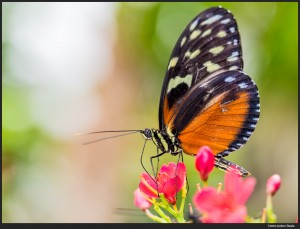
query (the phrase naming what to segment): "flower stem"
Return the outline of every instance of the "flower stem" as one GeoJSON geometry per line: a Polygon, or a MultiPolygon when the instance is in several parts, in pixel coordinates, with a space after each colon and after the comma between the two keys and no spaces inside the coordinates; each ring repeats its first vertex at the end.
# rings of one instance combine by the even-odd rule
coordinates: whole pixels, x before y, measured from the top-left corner
{"type": "Polygon", "coordinates": [[[170,206],[168,202],[165,198],[163,194],[161,195],[160,196],[160,197],[162,201],[162,203],[160,203],[160,206],[164,208],[173,215],[176,215],[177,212],[172,208],[170,206]]]}
{"type": "Polygon", "coordinates": [[[263,208],[262,212],[261,223],[266,223],[266,208],[263,208]]]}
{"type": "Polygon", "coordinates": [[[186,185],[184,185],[182,189],[182,196],[181,194],[182,198],[181,203],[179,211],[180,212],[183,214],[185,201],[187,193],[186,185]]]}
{"type": "Polygon", "coordinates": [[[272,195],[270,194],[267,195],[266,208],[266,214],[268,219],[268,223],[276,223],[277,217],[274,213],[273,211],[272,202],[272,195]]]}
{"type": "MultiPolygon", "coordinates": [[[[171,220],[169,216],[165,215],[165,214],[160,208],[158,204],[155,204],[154,206],[154,210],[163,218],[164,222],[169,223],[171,223],[171,220]]],[[[160,217],[155,216],[158,218],[160,217]]]]}
{"type": "Polygon", "coordinates": [[[148,217],[154,221],[161,223],[169,223],[163,218],[161,218],[152,214],[149,210],[150,209],[146,209],[145,212],[148,217]]]}
{"type": "Polygon", "coordinates": [[[160,206],[170,213],[170,214],[174,216],[174,217],[178,223],[184,223],[186,222],[183,215],[183,211],[185,199],[186,198],[182,199],[181,206],[179,212],[176,205],[173,205],[173,208],[171,207],[165,198],[164,195],[159,196],[161,197],[162,203],[159,204],[159,206],[160,206]]]}

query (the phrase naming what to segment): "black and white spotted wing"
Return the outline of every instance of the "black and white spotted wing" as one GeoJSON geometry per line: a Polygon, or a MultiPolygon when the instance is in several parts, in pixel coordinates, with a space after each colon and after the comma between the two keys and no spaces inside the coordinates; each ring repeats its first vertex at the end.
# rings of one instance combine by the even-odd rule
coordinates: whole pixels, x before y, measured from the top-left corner
{"type": "Polygon", "coordinates": [[[236,21],[233,15],[227,10],[221,7],[213,7],[204,11],[195,17],[187,26],[179,38],[171,55],[162,89],[159,108],[159,125],[160,129],[165,129],[168,122],[165,117],[175,106],[179,104],[186,93],[198,82],[202,79],[217,71],[224,70],[242,70],[243,66],[242,53],[240,38],[236,21]]]}
{"type": "Polygon", "coordinates": [[[159,110],[159,120],[160,130],[176,142],[185,154],[195,155],[200,147],[206,145],[212,148],[213,152],[220,160],[215,163],[218,167],[227,169],[232,163],[221,158],[238,149],[246,143],[255,129],[260,113],[259,97],[257,87],[251,78],[243,72],[242,48],[236,20],[229,11],[220,7],[214,7],[202,12],[189,23],[181,35],[175,46],[170,59],[162,89],[159,110]]]}

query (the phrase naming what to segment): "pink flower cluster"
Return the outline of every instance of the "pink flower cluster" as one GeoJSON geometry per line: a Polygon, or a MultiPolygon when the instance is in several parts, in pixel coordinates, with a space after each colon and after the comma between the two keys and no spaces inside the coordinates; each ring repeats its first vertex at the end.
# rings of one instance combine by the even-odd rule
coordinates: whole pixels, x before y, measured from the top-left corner
{"type": "Polygon", "coordinates": [[[162,193],[169,203],[173,205],[176,204],[176,195],[182,188],[185,183],[186,179],[186,168],[184,163],[178,163],[176,164],[172,162],[167,165],[163,165],[158,173],[156,178],[154,178],[147,173],[143,172],[140,176],[141,180],[139,184],[139,188],[135,192],[134,205],[144,210],[146,205],[147,207],[151,201],[148,201],[154,198],[159,198],[162,193]]]}
{"type": "MultiPolygon", "coordinates": [[[[225,175],[224,190],[220,191],[213,187],[205,187],[195,194],[193,198],[194,205],[203,216],[200,220],[204,223],[241,223],[245,222],[247,214],[247,209],[245,204],[252,193],[254,189],[256,182],[255,178],[249,177],[243,181],[236,173],[232,172],[225,175]]],[[[214,155],[209,147],[201,147],[196,157],[196,168],[200,174],[203,181],[206,181],[210,172],[211,172],[214,164],[214,155]],[[202,169],[204,168],[210,168],[208,169],[202,169]]]]}
{"type": "MultiPolygon", "coordinates": [[[[246,203],[254,190],[256,183],[256,178],[250,177],[244,179],[234,172],[229,172],[225,174],[224,183],[224,189],[212,187],[207,185],[208,178],[214,167],[214,163],[215,159],[211,149],[205,145],[204,147],[200,148],[195,158],[195,167],[199,174],[201,179],[204,183],[204,187],[198,190],[194,195],[192,200],[195,207],[201,215],[199,220],[204,223],[242,223],[246,222],[247,216],[247,212],[246,203]]],[[[186,188],[186,168],[183,162],[175,164],[172,162],[167,165],[163,165],[155,178],[146,173],[141,174],[140,179],[139,188],[134,191],[134,204],[141,209],[146,211],[155,203],[155,199],[160,198],[162,194],[167,201],[167,202],[173,206],[176,211],[176,197],[178,192],[186,188]]],[[[281,179],[279,175],[275,174],[268,179],[266,187],[266,192],[268,196],[272,196],[279,190],[281,183],[281,179]]],[[[229,171],[234,171],[233,169],[229,171]]]]}

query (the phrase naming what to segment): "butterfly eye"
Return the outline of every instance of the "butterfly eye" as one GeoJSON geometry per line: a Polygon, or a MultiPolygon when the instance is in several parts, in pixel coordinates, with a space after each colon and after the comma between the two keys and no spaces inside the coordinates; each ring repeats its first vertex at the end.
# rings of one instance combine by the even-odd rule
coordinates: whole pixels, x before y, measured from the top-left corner
{"type": "Polygon", "coordinates": [[[145,139],[149,140],[152,139],[152,131],[150,129],[146,128],[142,133],[145,139]]]}

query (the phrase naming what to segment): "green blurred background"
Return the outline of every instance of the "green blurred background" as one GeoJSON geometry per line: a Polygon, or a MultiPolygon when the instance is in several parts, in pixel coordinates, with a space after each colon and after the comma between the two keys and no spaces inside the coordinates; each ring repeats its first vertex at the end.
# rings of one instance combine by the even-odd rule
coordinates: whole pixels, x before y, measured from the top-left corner
{"type": "MultiPolygon", "coordinates": [[[[261,116],[254,134],[243,148],[231,154],[226,158],[249,170],[257,180],[256,188],[247,204],[249,216],[259,216],[266,200],[265,185],[268,178],[277,172],[282,178],[281,188],[272,200],[279,223],[294,223],[298,214],[298,34],[298,3],[279,2],[261,3],[231,3],[227,2],[197,3],[7,3],[2,3],[2,222],[151,222],[133,204],[133,193],[139,183],[139,175],[143,170],[140,164],[140,156],[144,140],[139,134],[116,138],[84,146],[80,143],[108,136],[102,135],[73,136],[77,132],[83,133],[98,130],[158,128],[158,105],[162,83],[173,46],[184,28],[195,15],[209,7],[221,5],[231,11],[237,20],[241,36],[244,60],[244,71],[251,76],[258,85],[261,101],[261,116]]],[[[195,184],[201,181],[193,167],[193,157],[185,156],[190,186],[188,202],[195,191],[195,184]]],[[[223,180],[224,172],[215,169],[209,180],[209,184],[214,185],[223,180]]],[[[148,157],[156,153],[155,149],[149,142],[144,155],[145,164],[149,169],[148,157]]],[[[163,155],[161,162],[176,161],[177,157],[163,155]]]]}

